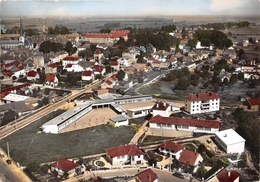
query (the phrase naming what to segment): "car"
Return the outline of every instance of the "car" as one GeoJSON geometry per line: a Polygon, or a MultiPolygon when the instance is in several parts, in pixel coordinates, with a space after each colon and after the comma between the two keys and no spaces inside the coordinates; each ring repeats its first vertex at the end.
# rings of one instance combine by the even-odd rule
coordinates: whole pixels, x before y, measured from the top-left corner
{"type": "Polygon", "coordinates": [[[185,176],[181,173],[177,171],[177,172],[174,173],[173,176],[180,177],[178,178],[185,179],[185,176]]]}

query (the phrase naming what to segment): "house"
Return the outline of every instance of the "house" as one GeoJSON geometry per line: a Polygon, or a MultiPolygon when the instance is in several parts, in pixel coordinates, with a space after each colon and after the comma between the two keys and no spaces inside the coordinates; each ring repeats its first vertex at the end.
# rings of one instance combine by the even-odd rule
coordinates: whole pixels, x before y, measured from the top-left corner
{"type": "Polygon", "coordinates": [[[240,174],[235,170],[231,170],[223,169],[220,173],[216,174],[218,175],[216,176],[219,182],[239,182],[239,180],[240,174]]]}
{"type": "Polygon", "coordinates": [[[30,70],[27,74],[27,80],[31,80],[30,81],[36,80],[40,78],[38,72],[34,71],[35,70],[30,70]]]}
{"type": "Polygon", "coordinates": [[[63,68],[69,72],[80,72],[84,71],[84,68],[78,64],[72,64],[68,63],[70,64],[65,64],[67,65],[63,68]]]}
{"type": "Polygon", "coordinates": [[[115,61],[110,61],[110,64],[111,68],[114,68],[114,70],[119,70],[120,69],[120,65],[119,62],[115,61]]]}
{"type": "Polygon", "coordinates": [[[112,88],[117,85],[118,85],[118,80],[116,76],[114,75],[111,76],[111,77],[101,84],[101,88],[104,89],[108,88],[112,88]]]}
{"type": "Polygon", "coordinates": [[[160,101],[162,102],[158,102],[153,106],[152,111],[154,116],[159,115],[167,117],[169,117],[172,112],[175,111],[180,111],[180,108],[172,104],[173,103],[166,102],[160,101]]]}
{"type": "Polygon", "coordinates": [[[246,99],[243,104],[244,105],[246,106],[248,110],[257,111],[258,111],[260,104],[260,98],[253,98],[249,99],[246,99]]]}
{"type": "Polygon", "coordinates": [[[42,56],[33,56],[33,62],[36,68],[39,68],[44,67],[44,57],[42,56]]]}
{"type": "Polygon", "coordinates": [[[138,146],[134,145],[125,145],[121,146],[110,148],[107,149],[107,157],[111,160],[111,164],[114,166],[119,165],[123,165],[127,164],[134,165],[140,165],[144,163],[144,154],[145,154],[138,146]]]}
{"type": "Polygon", "coordinates": [[[159,182],[159,178],[156,172],[154,171],[150,168],[146,170],[141,172],[134,177],[126,181],[129,182],[159,182]]]}
{"type": "Polygon", "coordinates": [[[149,123],[149,127],[152,128],[172,130],[191,131],[197,133],[215,133],[219,131],[220,123],[219,121],[209,120],[201,120],[189,118],[169,117],[165,117],[158,115],[150,119],[149,123]]]}
{"type": "Polygon", "coordinates": [[[94,53],[94,57],[95,61],[98,61],[99,62],[103,56],[103,53],[101,49],[97,49],[94,53]]]}
{"type": "Polygon", "coordinates": [[[245,139],[243,138],[236,132],[232,129],[229,129],[221,131],[215,133],[215,139],[216,141],[222,148],[226,153],[240,153],[244,152],[245,148],[245,139]]]}
{"type": "Polygon", "coordinates": [[[119,116],[117,116],[109,119],[114,123],[112,124],[116,127],[127,125],[129,125],[129,118],[127,116],[121,115],[119,116]]]}
{"type": "Polygon", "coordinates": [[[57,72],[57,65],[55,64],[50,64],[46,67],[45,68],[45,74],[56,74],[57,72]]]}
{"type": "Polygon", "coordinates": [[[78,57],[68,56],[64,58],[63,57],[62,64],[62,65],[66,66],[68,64],[78,64],[79,61],[82,61],[82,57],[78,57]]]}
{"type": "Polygon", "coordinates": [[[81,165],[78,164],[69,160],[65,159],[60,159],[62,160],[59,160],[51,164],[51,171],[56,171],[61,176],[63,176],[67,174],[67,175],[72,176],[75,174],[77,174],[81,172],[81,165]]]}
{"type": "Polygon", "coordinates": [[[185,104],[185,110],[191,114],[203,113],[208,112],[219,111],[220,105],[220,96],[215,93],[211,92],[207,92],[203,93],[195,94],[194,93],[186,97],[185,104]]]}
{"type": "Polygon", "coordinates": [[[100,65],[93,65],[92,68],[94,72],[94,75],[104,75],[106,72],[106,70],[104,66],[100,65]]]}
{"type": "Polygon", "coordinates": [[[170,141],[168,141],[158,146],[158,150],[162,153],[165,153],[163,154],[172,158],[177,158],[175,159],[179,160],[181,153],[185,148],[185,146],[181,144],[179,144],[176,142],[170,141]]]}
{"type": "Polygon", "coordinates": [[[56,75],[52,74],[48,74],[47,76],[46,74],[46,84],[55,87],[53,86],[58,86],[58,77],[57,79],[56,75]]]}
{"type": "Polygon", "coordinates": [[[81,75],[81,80],[88,81],[92,80],[92,82],[95,78],[94,75],[92,71],[83,71],[81,75]]]}
{"type": "Polygon", "coordinates": [[[145,107],[139,107],[132,109],[127,109],[127,115],[131,118],[137,118],[146,116],[150,113],[152,112],[152,106],[147,106],[145,107]]]}
{"type": "Polygon", "coordinates": [[[194,172],[196,172],[197,169],[202,162],[203,160],[202,156],[197,152],[192,151],[190,150],[184,149],[181,154],[180,159],[179,157],[179,162],[183,165],[191,166],[195,167],[193,171],[194,172]]]}

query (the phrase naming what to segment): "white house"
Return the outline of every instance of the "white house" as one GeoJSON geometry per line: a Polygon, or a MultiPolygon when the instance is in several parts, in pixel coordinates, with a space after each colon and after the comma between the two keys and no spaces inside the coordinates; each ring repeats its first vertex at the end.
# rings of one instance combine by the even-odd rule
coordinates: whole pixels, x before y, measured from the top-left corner
{"type": "Polygon", "coordinates": [[[237,133],[232,129],[229,129],[221,131],[215,133],[215,139],[218,144],[223,148],[226,153],[240,153],[244,152],[245,148],[245,139],[243,138],[237,133]]]}
{"type": "Polygon", "coordinates": [[[38,72],[34,71],[35,70],[30,70],[27,74],[27,80],[36,80],[40,78],[38,72]]]}
{"type": "Polygon", "coordinates": [[[150,113],[152,112],[152,106],[148,106],[144,107],[140,107],[132,109],[127,109],[127,115],[131,118],[137,118],[141,117],[146,116],[150,113]]]}
{"type": "Polygon", "coordinates": [[[127,116],[121,115],[119,116],[117,116],[109,119],[113,122],[113,123],[115,127],[117,127],[127,125],[129,124],[129,118],[127,116]]]}
{"type": "Polygon", "coordinates": [[[163,117],[159,115],[156,116],[150,119],[149,123],[149,127],[152,128],[174,130],[188,131],[192,131],[196,133],[215,133],[219,131],[220,123],[219,121],[209,120],[199,120],[190,118],[168,117],[163,117]]]}
{"type": "Polygon", "coordinates": [[[181,153],[185,148],[185,146],[181,144],[176,143],[178,142],[169,141],[168,142],[164,142],[164,143],[158,146],[158,150],[166,155],[166,156],[169,155],[169,157],[173,158],[177,158],[175,159],[179,160],[181,153]]]}
{"type": "Polygon", "coordinates": [[[83,71],[81,75],[81,79],[87,81],[94,80],[95,79],[94,75],[92,71],[83,71]]]}
{"type": "Polygon", "coordinates": [[[185,110],[191,114],[195,114],[208,112],[219,111],[220,105],[220,96],[215,93],[211,92],[204,92],[206,93],[192,94],[186,97],[185,104],[185,110]]]}
{"type": "Polygon", "coordinates": [[[141,172],[135,176],[135,177],[128,180],[127,182],[159,182],[159,178],[156,172],[154,171],[150,168],[146,170],[141,172]]]}
{"type": "Polygon", "coordinates": [[[63,64],[64,66],[68,64],[78,64],[79,61],[82,61],[82,57],[76,57],[68,56],[64,58],[63,58],[62,62],[62,66],[63,64]]]}
{"type": "Polygon", "coordinates": [[[94,72],[94,75],[104,75],[106,72],[106,70],[104,66],[100,65],[93,65],[92,68],[94,72]]]}
{"type": "Polygon", "coordinates": [[[112,88],[117,85],[118,85],[118,80],[116,76],[114,75],[113,74],[110,78],[103,83],[101,84],[101,88],[104,89],[108,88],[112,88]]]}
{"type": "Polygon", "coordinates": [[[72,176],[78,172],[78,173],[81,172],[81,165],[66,159],[62,159],[60,160],[59,160],[51,164],[51,170],[53,171],[57,171],[60,176],[62,176],[66,174],[66,173],[70,176],[72,176]]]}
{"type": "Polygon", "coordinates": [[[192,151],[190,150],[184,149],[181,154],[180,159],[179,157],[179,162],[183,164],[184,165],[192,166],[195,167],[193,171],[194,172],[196,172],[197,169],[202,162],[203,160],[202,156],[197,152],[192,151]]]}
{"type": "Polygon", "coordinates": [[[125,67],[126,65],[126,67],[130,66],[129,60],[124,58],[121,58],[116,61],[119,63],[120,68],[125,67]]]}
{"type": "Polygon", "coordinates": [[[152,111],[154,116],[159,115],[167,117],[169,117],[172,112],[176,111],[180,111],[180,108],[171,103],[167,102],[160,101],[162,102],[158,102],[153,106],[152,111]]]}
{"type": "Polygon", "coordinates": [[[69,72],[80,72],[84,71],[84,68],[81,66],[77,64],[72,64],[68,63],[70,64],[65,64],[67,65],[63,68],[69,72]]]}
{"type": "Polygon", "coordinates": [[[131,165],[140,165],[144,163],[144,154],[145,154],[138,146],[134,145],[124,145],[122,146],[121,146],[110,148],[107,149],[107,157],[110,159],[113,166],[119,165],[123,165],[128,163],[131,165]]]}
{"type": "Polygon", "coordinates": [[[46,84],[52,86],[58,86],[58,78],[55,76],[57,75],[51,74],[47,75],[46,76],[46,84]]]}

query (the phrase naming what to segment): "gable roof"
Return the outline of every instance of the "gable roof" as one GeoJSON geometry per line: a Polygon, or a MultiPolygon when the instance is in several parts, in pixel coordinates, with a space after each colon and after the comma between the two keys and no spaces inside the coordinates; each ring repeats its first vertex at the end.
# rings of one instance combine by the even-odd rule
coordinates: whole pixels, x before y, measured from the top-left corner
{"type": "Polygon", "coordinates": [[[118,66],[120,64],[116,61],[110,61],[110,65],[113,66],[118,66]]]}
{"type": "Polygon", "coordinates": [[[96,72],[100,72],[100,73],[104,70],[104,66],[98,65],[93,65],[92,68],[95,69],[96,72]]]}
{"type": "Polygon", "coordinates": [[[62,159],[60,160],[59,160],[51,164],[51,166],[53,166],[63,170],[63,171],[67,172],[71,171],[71,170],[76,168],[80,166],[79,164],[73,162],[66,159],[62,159]]]}
{"type": "Polygon", "coordinates": [[[194,166],[196,165],[196,162],[197,158],[201,155],[198,153],[190,150],[184,149],[181,154],[180,159],[179,157],[179,161],[185,164],[186,164],[194,166]]]}
{"type": "Polygon", "coordinates": [[[151,123],[166,124],[178,125],[191,126],[201,127],[210,128],[218,128],[220,127],[220,123],[219,121],[209,120],[200,120],[189,118],[170,117],[165,117],[158,115],[157,115],[152,118],[151,118],[149,122],[151,123]]]}
{"type": "Polygon", "coordinates": [[[52,74],[50,74],[46,76],[46,81],[53,82],[55,81],[55,78],[56,76],[52,74]]]}
{"type": "Polygon", "coordinates": [[[66,56],[68,57],[66,57],[62,60],[67,61],[78,61],[82,58],[80,57],[66,56]]]}
{"type": "Polygon", "coordinates": [[[83,71],[82,74],[82,76],[89,76],[93,75],[93,72],[91,71],[83,71]]]}
{"type": "Polygon", "coordinates": [[[177,143],[177,142],[167,141],[169,142],[164,142],[164,143],[158,146],[158,147],[170,150],[176,153],[177,152],[184,149],[185,147],[184,145],[180,144],[177,143]]]}
{"type": "Polygon", "coordinates": [[[27,74],[28,77],[36,77],[38,74],[36,71],[32,70],[30,70],[27,74]]]}
{"type": "Polygon", "coordinates": [[[67,64],[65,68],[71,68],[73,65],[74,64],[67,64]]]}
{"type": "Polygon", "coordinates": [[[113,83],[109,80],[106,80],[106,82],[109,86],[110,85],[113,83]]]}
{"type": "Polygon", "coordinates": [[[107,152],[111,159],[118,156],[123,156],[127,155],[130,156],[134,156],[143,155],[144,153],[138,146],[134,145],[123,145],[125,146],[120,146],[112,148],[108,148],[107,151],[107,152]]]}
{"type": "Polygon", "coordinates": [[[96,54],[103,54],[102,50],[100,49],[95,49],[97,50],[93,53],[96,54]]]}
{"type": "Polygon", "coordinates": [[[152,109],[155,110],[166,110],[169,106],[170,105],[166,103],[161,101],[161,102],[155,104],[152,109]]]}
{"type": "Polygon", "coordinates": [[[117,81],[119,79],[114,75],[113,75],[109,78],[112,79],[113,81],[117,81]]]}
{"type": "Polygon", "coordinates": [[[234,182],[238,177],[239,179],[240,174],[235,170],[230,170],[232,171],[228,172],[227,169],[223,169],[218,175],[217,173],[217,177],[220,182],[234,182]]]}
{"type": "Polygon", "coordinates": [[[250,99],[247,99],[247,102],[252,106],[260,105],[260,98],[254,98],[250,99]]]}
{"type": "Polygon", "coordinates": [[[206,93],[192,94],[186,97],[186,100],[193,101],[202,101],[216,99],[220,99],[220,96],[213,92],[204,92],[206,93]]]}
{"type": "Polygon", "coordinates": [[[149,169],[146,170],[136,175],[137,177],[140,181],[141,182],[152,182],[156,180],[157,178],[158,180],[158,177],[157,172],[156,174],[153,170],[149,168],[149,169]]]}

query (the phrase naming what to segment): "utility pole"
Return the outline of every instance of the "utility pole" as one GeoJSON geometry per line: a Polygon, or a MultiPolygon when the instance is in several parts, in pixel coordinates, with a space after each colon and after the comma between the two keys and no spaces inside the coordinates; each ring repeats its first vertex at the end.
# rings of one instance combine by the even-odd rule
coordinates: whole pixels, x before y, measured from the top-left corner
{"type": "Polygon", "coordinates": [[[7,143],[7,150],[8,160],[10,158],[9,145],[8,141],[7,143]]]}

